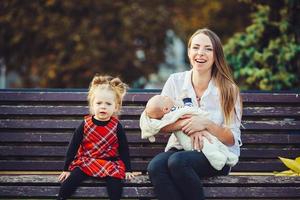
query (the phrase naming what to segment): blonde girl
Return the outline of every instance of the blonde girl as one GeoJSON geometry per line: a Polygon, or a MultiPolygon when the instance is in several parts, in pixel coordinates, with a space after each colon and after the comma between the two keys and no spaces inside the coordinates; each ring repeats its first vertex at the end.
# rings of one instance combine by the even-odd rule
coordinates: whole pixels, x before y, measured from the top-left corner
{"type": "Polygon", "coordinates": [[[198,29],[190,38],[188,44],[188,56],[192,69],[188,71],[172,74],[166,82],[162,91],[162,95],[168,96],[174,100],[179,100],[185,90],[192,101],[193,105],[201,108],[211,114],[208,119],[197,116],[186,116],[175,123],[162,128],[161,132],[171,133],[175,131],[181,130],[191,138],[193,142],[194,151],[182,151],[182,147],[179,143],[173,133],[170,137],[164,153],[157,154],[148,165],[148,172],[156,193],[159,200],[202,200],[205,198],[202,184],[202,178],[211,176],[226,175],[230,172],[230,167],[226,165],[219,171],[213,168],[201,150],[203,146],[203,137],[209,138],[209,133],[213,134],[220,141],[227,146],[229,151],[239,156],[241,142],[240,135],[241,113],[241,107],[239,89],[233,80],[229,66],[226,64],[222,46],[220,39],[215,33],[208,29],[198,29]]]}
{"type": "Polygon", "coordinates": [[[87,100],[88,100],[90,114],[86,116],[81,124],[75,131],[67,151],[64,167],[62,172],[58,179],[62,182],[58,197],[57,199],[62,200],[70,197],[82,181],[88,177],[100,178],[106,181],[108,195],[111,200],[120,200],[122,192],[122,181],[125,177],[130,179],[132,176],[130,163],[128,146],[126,136],[122,126],[116,116],[121,109],[122,101],[126,91],[127,86],[119,78],[115,78],[108,76],[102,76],[96,75],[90,84],[87,100]]]}

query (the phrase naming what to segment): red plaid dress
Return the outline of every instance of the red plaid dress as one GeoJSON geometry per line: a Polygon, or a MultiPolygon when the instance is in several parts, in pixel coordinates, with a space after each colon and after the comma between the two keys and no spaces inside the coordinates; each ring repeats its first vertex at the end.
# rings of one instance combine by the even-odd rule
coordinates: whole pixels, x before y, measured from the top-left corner
{"type": "Polygon", "coordinates": [[[112,116],[107,125],[103,126],[98,126],[94,124],[92,120],[92,116],[85,116],[84,123],[84,127],[83,140],[73,161],[69,166],[69,170],[72,171],[75,167],[79,167],[84,173],[90,176],[97,177],[104,177],[109,176],[121,179],[125,179],[125,165],[122,160],[111,161],[108,159],[118,157],[118,147],[119,147],[117,135],[117,130],[118,120],[112,116]]]}

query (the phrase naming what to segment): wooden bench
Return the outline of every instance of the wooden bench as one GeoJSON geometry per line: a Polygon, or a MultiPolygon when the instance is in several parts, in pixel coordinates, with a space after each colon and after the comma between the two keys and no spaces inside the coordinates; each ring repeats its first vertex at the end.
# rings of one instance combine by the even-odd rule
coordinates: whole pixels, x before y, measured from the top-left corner
{"type": "MultiPolygon", "coordinates": [[[[67,146],[74,130],[88,112],[86,100],[86,90],[0,90],[0,199],[14,199],[18,198],[29,199],[54,199],[60,186],[56,179],[61,171],[67,146]]],[[[206,195],[208,199],[300,199],[300,177],[274,177],[272,171],[282,171],[288,169],[279,161],[278,156],[293,158],[300,156],[300,96],[296,93],[242,93],[244,105],[242,137],[243,145],[241,151],[240,163],[232,169],[232,173],[228,176],[208,178],[203,181],[206,195]]],[[[129,142],[132,166],[133,170],[142,172],[142,175],[137,177],[130,181],[126,181],[123,194],[124,198],[135,199],[147,199],[156,198],[146,172],[147,163],[158,153],[162,152],[167,140],[167,136],[162,134],[158,136],[155,143],[140,139],[139,117],[148,99],[160,91],[142,91],[130,91],[126,96],[120,118],[125,128],[129,142]]],[[[106,188],[102,181],[89,180],[84,182],[73,196],[77,198],[88,199],[98,198],[107,199],[106,188]]]]}

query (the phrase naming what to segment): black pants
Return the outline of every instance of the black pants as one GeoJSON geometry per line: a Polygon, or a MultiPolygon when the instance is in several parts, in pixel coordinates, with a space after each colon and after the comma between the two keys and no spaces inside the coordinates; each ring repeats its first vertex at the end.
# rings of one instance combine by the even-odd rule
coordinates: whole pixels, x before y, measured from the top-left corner
{"type": "MultiPolygon", "coordinates": [[[[64,200],[70,197],[74,192],[83,180],[84,180],[89,177],[89,176],[82,172],[80,168],[75,168],[71,173],[69,177],[61,184],[61,187],[59,191],[58,200],[64,200]]],[[[122,189],[122,180],[120,179],[115,178],[111,177],[107,177],[103,179],[106,181],[108,195],[109,195],[110,200],[119,200],[121,199],[122,189]]]]}
{"type": "Polygon", "coordinates": [[[220,175],[226,175],[230,172],[230,167],[226,166],[221,170],[219,171],[213,168],[205,156],[202,152],[192,151],[175,151],[171,150],[171,151],[161,153],[155,156],[151,161],[148,166],[148,170],[151,182],[154,186],[154,189],[158,199],[161,200],[202,200],[205,198],[201,179],[205,177],[220,175]]]}

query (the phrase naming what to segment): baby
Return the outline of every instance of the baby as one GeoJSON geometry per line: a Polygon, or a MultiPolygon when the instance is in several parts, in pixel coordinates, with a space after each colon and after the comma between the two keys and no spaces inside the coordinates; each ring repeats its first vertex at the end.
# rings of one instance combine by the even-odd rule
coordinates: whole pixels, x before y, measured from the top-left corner
{"type": "Polygon", "coordinates": [[[156,119],[161,119],[165,114],[170,112],[171,110],[175,110],[175,103],[170,97],[166,96],[158,95],[156,95],[149,99],[149,100],[146,105],[145,111],[147,115],[151,118],[156,119]]]}
{"type": "MultiPolygon", "coordinates": [[[[151,142],[155,141],[154,135],[156,135],[160,130],[162,128],[177,121],[179,119],[184,115],[197,115],[206,119],[209,115],[208,113],[196,107],[192,107],[192,103],[191,98],[183,98],[183,106],[176,106],[174,101],[170,97],[166,96],[158,95],[154,95],[148,102],[144,111],[141,116],[140,121],[140,125],[142,132],[142,138],[148,138],[151,142]]],[[[233,166],[237,163],[238,159],[236,155],[229,151],[227,147],[214,136],[210,133],[210,141],[206,138],[203,139],[203,144],[202,153],[206,156],[210,163],[215,169],[220,170],[226,165],[233,166]]],[[[179,142],[182,146],[184,150],[188,151],[193,149],[192,146],[191,138],[185,134],[181,130],[174,133],[179,142]]]]}
{"type": "MultiPolygon", "coordinates": [[[[183,98],[183,104],[177,106],[175,105],[176,103],[170,97],[161,95],[156,95],[149,99],[147,103],[145,110],[145,114],[151,119],[155,119],[160,120],[167,121],[171,120],[167,118],[169,118],[166,114],[172,111],[176,111],[177,112],[173,112],[171,117],[174,118],[180,115],[180,117],[184,115],[185,114],[195,114],[200,115],[203,117],[208,117],[208,113],[204,111],[199,108],[192,108],[192,103],[191,98],[185,97],[187,98],[183,98]],[[164,120],[162,118],[165,116],[164,120]]],[[[190,137],[180,131],[176,131],[175,134],[179,142],[183,147],[184,150],[192,150],[192,143],[190,137]]]]}

